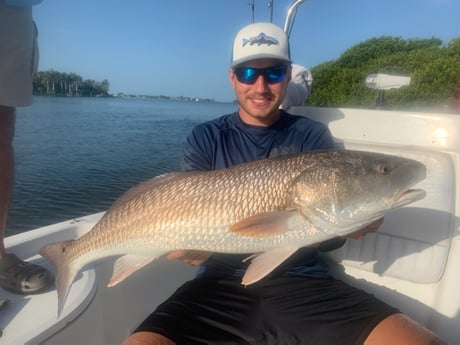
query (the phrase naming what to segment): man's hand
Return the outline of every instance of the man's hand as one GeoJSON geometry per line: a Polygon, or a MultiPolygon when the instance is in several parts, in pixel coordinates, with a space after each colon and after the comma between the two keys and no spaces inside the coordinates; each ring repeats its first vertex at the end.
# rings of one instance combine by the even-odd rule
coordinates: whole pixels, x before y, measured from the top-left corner
{"type": "Polygon", "coordinates": [[[363,238],[367,233],[372,232],[377,232],[382,224],[384,220],[383,216],[382,218],[376,220],[367,226],[363,228],[352,233],[346,235],[341,238],[350,238],[359,240],[363,238]]]}
{"type": "Polygon", "coordinates": [[[190,264],[194,266],[198,266],[204,262],[211,256],[212,252],[201,251],[193,250],[181,250],[177,251],[174,251],[167,254],[166,257],[169,260],[173,260],[177,259],[185,263],[190,264]]]}

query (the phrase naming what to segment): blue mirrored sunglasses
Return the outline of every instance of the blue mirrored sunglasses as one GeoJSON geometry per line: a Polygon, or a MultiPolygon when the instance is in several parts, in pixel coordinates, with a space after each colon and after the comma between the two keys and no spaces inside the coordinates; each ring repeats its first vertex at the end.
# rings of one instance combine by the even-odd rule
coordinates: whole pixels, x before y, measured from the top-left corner
{"type": "Polygon", "coordinates": [[[281,66],[276,66],[265,68],[239,67],[233,69],[235,75],[238,81],[245,84],[254,84],[260,75],[262,75],[267,83],[272,84],[279,83],[283,81],[286,77],[289,66],[285,65],[279,65],[281,66]]]}

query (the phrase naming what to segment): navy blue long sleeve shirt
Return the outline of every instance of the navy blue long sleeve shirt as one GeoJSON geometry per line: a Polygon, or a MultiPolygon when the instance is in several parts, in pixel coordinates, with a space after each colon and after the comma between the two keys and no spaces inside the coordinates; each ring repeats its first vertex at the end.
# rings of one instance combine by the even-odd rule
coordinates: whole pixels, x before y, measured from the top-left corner
{"type": "MultiPolygon", "coordinates": [[[[182,165],[184,171],[201,171],[216,170],[255,160],[287,154],[317,150],[334,149],[336,146],[328,128],[323,124],[304,117],[290,114],[283,111],[281,118],[272,126],[266,127],[249,125],[242,122],[237,112],[223,116],[196,126],[188,137],[185,145],[182,165]]],[[[288,275],[297,275],[321,277],[328,275],[327,265],[318,256],[319,251],[335,249],[343,245],[344,241],[340,239],[332,239],[316,247],[306,247],[299,250],[275,270],[271,274],[288,275]]],[[[215,253],[198,269],[198,276],[230,276],[239,277],[243,275],[249,263],[241,261],[249,255],[215,253]]]]}

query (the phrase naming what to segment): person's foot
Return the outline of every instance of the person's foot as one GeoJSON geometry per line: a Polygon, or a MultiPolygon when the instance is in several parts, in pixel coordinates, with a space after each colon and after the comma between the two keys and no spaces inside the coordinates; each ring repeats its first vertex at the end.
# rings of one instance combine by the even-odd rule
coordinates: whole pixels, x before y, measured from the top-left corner
{"type": "Polygon", "coordinates": [[[53,284],[54,280],[54,276],[46,269],[40,266],[20,260],[15,254],[8,254],[0,259],[0,287],[4,288],[4,289],[17,294],[31,294],[40,292],[53,284]]]}

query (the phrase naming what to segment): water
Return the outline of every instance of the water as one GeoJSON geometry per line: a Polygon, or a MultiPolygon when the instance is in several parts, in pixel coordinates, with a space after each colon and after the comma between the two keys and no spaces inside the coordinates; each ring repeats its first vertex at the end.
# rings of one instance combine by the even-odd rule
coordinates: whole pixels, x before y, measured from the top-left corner
{"type": "Polygon", "coordinates": [[[18,109],[14,145],[16,164],[15,184],[7,221],[7,236],[16,233],[105,210],[119,196],[130,187],[141,181],[166,172],[179,170],[183,143],[190,130],[197,124],[220,115],[233,112],[238,106],[228,103],[200,103],[163,100],[107,98],[70,98],[36,97],[31,107],[18,109]]]}

